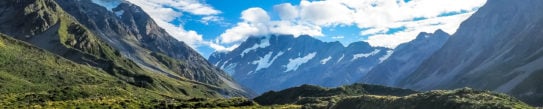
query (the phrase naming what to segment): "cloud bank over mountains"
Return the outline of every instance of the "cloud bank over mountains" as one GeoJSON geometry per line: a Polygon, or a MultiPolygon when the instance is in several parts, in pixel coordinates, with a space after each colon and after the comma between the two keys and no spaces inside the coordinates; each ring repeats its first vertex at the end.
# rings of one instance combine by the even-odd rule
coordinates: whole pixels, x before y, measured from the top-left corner
{"type": "Polygon", "coordinates": [[[261,7],[254,7],[246,9],[239,13],[239,22],[228,22],[234,25],[226,27],[225,31],[212,39],[204,39],[201,33],[207,32],[203,31],[186,30],[184,27],[189,26],[182,23],[171,23],[185,14],[200,16],[200,23],[219,22],[223,22],[223,12],[214,8],[212,4],[206,4],[205,1],[195,0],[127,0],[133,3],[140,6],[156,20],[156,22],[179,40],[187,43],[194,48],[201,46],[208,46],[218,51],[229,51],[236,47],[249,37],[256,36],[262,36],[272,34],[292,34],[296,36],[303,35],[310,35],[316,37],[330,37],[333,39],[341,39],[336,35],[330,36],[325,33],[323,29],[330,28],[351,26],[360,30],[357,36],[347,35],[341,35],[341,37],[362,37],[373,46],[379,46],[393,48],[400,44],[415,39],[416,35],[421,32],[432,32],[438,29],[442,29],[451,34],[455,32],[461,22],[469,17],[481,6],[487,1],[485,0],[335,0],[317,1],[303,0],[298,3],[289,3],[275,4],[272,8],[267,10],[261,7]]]}

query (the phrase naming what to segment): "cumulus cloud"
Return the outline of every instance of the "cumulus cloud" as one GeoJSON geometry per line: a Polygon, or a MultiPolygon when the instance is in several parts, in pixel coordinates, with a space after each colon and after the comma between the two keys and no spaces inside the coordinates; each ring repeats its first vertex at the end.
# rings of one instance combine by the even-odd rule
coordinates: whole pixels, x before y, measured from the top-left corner
{"type": "Polygon", "coordinates": [[[256,36],[265,34],[265,29],[264,25],[260,24],[253,24],[245,22],[241,22],[243,23],[239,23],[234,27],[227,30],[222,34],[220,36],[222,44],[223,43],[229,43],[238,42],[242,41],[251,36],[256,36]]]}
{"type": "Polygon", "coordinates": [[[293,4],[288,3],[284,3],[282,4],[276,5],[273,7],[276,12],[278,12],[279,16],[282,20],[295,20],[299,15],[299,11],[298,7],[291,5],[293,4]]]}
{"type": "Polygon", "coordinates": [[[210,6],[197,0],[126,0],[139,6],[154,19],[157,24],[164,29],[175,38],[180,41],[182,41],[186,43],[193,48],[197,48],[195,47],[202,44],[206,44],[201,35],[195,31],[191,30],[185,30],[183,25],[176,25],[169,23],[183,16],[183,13],[187,13],[195,15],[206,16],[202,18],[202,22],[217,21],[221,19],[214,15],[221,14],[221,11],[213,9],[214,8],[210,6]]]}
{"type": "Polygon", "coordinates": [[[296,37],[301,35],[320,36],[324,36],[322,32],[322,31],[321,27],[314,25],[309,24],[305,22],[285,21],[274,21],[268,26],[270,33],[279,34],[290,34],[295,36],[296,37]]]}
{"type": "Polygon", "coordinates": [[[355,18],[353,17],[355,13],[355,10],[353,10],[348,7],[344,4],[340,2],[331,0],[329,1],[312,1],[314,2],[306,1],[305,0],[300,2],[300,15],[301,19],[315,24],[318,25],[326,26],[345,25],[349,25],[353,23],[355,18]]]}
{"type": "Polygon", "coordinates": [[[248,9],[243,11],[242,14],[241,18],[245,21],[251,23],[266,23],[270,21],[270,18],[266,11],[260,8],[250,8],[248,9]]]}
{"type": "MultiPolygon", "coordinates": [[[[242,22],[237,23],[235,26],[227,30],[219,36],[220,43],[225,44],[239,43],[243,41],[249,37],[256,36],[263,36],[271,34],[291,34],[297,36],[302,35],[323,36],[321,29],[319,26],[309,24],[304,22],[296,21],[294,19],[288,20],[282,20],[274,21],[270,20],[269,14],[261,8],[254,7],[256,8],[250,8],[243,11],[241,16],[242,22]]],[[[280,6],[276,8],[284,8],[280,6]]],[[[288,5],[292,6],[293,5],[287,4],[288,5]]]]}

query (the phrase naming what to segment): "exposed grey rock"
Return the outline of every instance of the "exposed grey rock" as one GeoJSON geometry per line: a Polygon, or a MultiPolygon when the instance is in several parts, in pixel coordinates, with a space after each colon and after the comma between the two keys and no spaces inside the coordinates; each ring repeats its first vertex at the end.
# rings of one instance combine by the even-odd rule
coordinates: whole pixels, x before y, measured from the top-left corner
{"type": "Polygon", "coordinates": [[[424,60],[425,60],[429,57],[436,51],[440,49],[445,43],[450,36],[449,34],[441,30],[438,30],[433,33],[429,33],[423,32],[418,35],[417,38],[409,42],[402,44],[395,48],[393,54],[386,60],[382,63],[373,68],[368,74],[361,79],[361,82],[366,83],[373,84],[377,84],[391,86],[396,86],[399,84],[397,80],[403,80],[418,68],[424,60]]]}
{"type": "Polygon", "coordinates": [[[543,0],[490,0],[468,19],[462,23],[456,33],[452,35],[448,42],[439,50],[427,60],[411,75],[400,81],[402,87],[422,90],[439,89],[449,89],[463,87],[469,87],[499,91],[508,93],[530,104],[542,105],[543,97],[543,85],[540,84],[543,76],[543,15],[543,0]]]}

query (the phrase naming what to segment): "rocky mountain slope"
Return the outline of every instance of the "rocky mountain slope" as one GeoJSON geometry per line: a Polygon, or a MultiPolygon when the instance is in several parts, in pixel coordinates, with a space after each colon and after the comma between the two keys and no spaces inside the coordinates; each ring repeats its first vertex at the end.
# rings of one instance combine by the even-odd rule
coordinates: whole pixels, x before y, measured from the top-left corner
{"type": "MultiPolygon", "coordinates": [[[[109,42],[112,40],[123,40],[120,36],[112,35],[103,35],[105,32],[89,29],[85,23],[81,23],[80,20],[88,23],[89,19],[85,20],[74,16],[65,10],[73,11],[74,9],[58,4],[72,2],[76,6],[91,2],[87,0],[74,1],[58,0],[2,0],[0,4],[0,33],[4,33],[12,37],[62,57],[78,64],[84,65],[90,68],[95,68],[100,75],[110,75],[107,78],[115,77],[111,81],[117,82],[122,85],[116,86],[110,88],[125,89],[127,94],[134,95],[134,94],[151,95],[149,99],[160,98],[173,98],[202,97],[219,98],[225,96],[250,96],[251,94],[242,89],[221,71],[205,61],[199,54],[178,54],[185,56],[184,59],[180,56],[173,58],[164,53],[151,50],[142,50],[139,48],[127,48],[140,53],[145,53],[151,57],[138,59],[153,60],[149,62],[163,62],[158,65],[168,66],[172,66],[170,72],[165,73],[149,68],[133,58],[123,49],[117,47],[119,43],[109,42]],[[136,87],[141,92],[126,89],[126,88],[136,87]],[[106,40],[105,36],[112,37],[106,40]],[[123,86],[121,83],[127,83],[123,86]]],[[[60,71],[52,70],[42,72],[45,75],[41,75],[30,73],[24,76],[42,76],[48,78],[50,74],[63,73],[60,71]]],[[[186,53],[195,53],[192,49],[178,41],[178,47],[185,47],[187,51],[176,51],[186,53]]],[[[11,73],[21,73],[21,71],[8,69],[4,72],[11,73]]],[[[51,90],[62,87],[60,85],[51,85],[51,90]]],[[[9,68],[24,68],[27,66],[9,66],[9,68]]],[[[170,37],[172,36],[162,34],[154,37],[170,37]]],[[[90,94],[103,93],[110,93],[106,92],[95,91],[90,94]]],[[[153,40],[144,40],[149,43],[157,43],[153,40]]],[[[61,65],[57,67],[67,67],[70,69],[71,66],[61,65]]],[[[146,27],[153,24],[148,20],[146,27]]],[[[1,89],[11,90],[12,86],[1,89]]],[[[27,78],[29,82],[37,78],[27,78]]],[[[116,26],[127,26],[129,25],[120,24],[116,26]]],[[[86,12],[92,12],[96,10],[86,10],[86,12]]],[[[103,26],[100,28],[108,28],[111,26],[103,26]]],[[[139,15],[146,15],[142,11],[139,15]]],[[[66,78],[54,78],[62,80],[66,78]]],[[[157,26],[155,29],[161,30],[157,26]]],[[[171,42],[176,41],[172,38],[171,42]]],[[[37,85],[41,88],[46,87],[37,85]]]]}
{"type": "Polygon", "coordinates": [[[212,65],[197,52],[184,43],[175,39],[156,24],[151,17],[144,12],[140,7],[123,0],[83,0],[79,1],[67,0],[57,0],[60,6],[72,15],[90,30],[110,45],[120,52],[123,56],[128,58],[136,63],[143,68],[159,73],[162,73],[173,78],[185,78],[208,84],[214,85],[225,88],[225,95],[236,96],[241,94],[245,96],[253,96],[252,92],[248,91],[238,84],[221,70],[212,65]]]}
{"type": "Polygon", "coordinates": [[[279,90],[303,84],[312,84],[329,87],[333,87],[347,84],[351,84],[355,82],[369,71],[373,67],[386,59],[391,54],[390,49],[378,47],[371,47],[367,42],[356,42],[344,47],[340,42],[323,42],[309,36],[304,36],[294,37],[290,35],[274,35],[266,37],[253,37],[248,39],[237,48],[230,52],[218,52],[214,53],[209,57],[209,61],[227,72],[237,81],[258,93],[262,93],[271,90],[279,90]]]}
{"type": "Polygon", "coordinates": [[[541,101],[543,101],[543,86],[539,84],[542,80],[543,70],[543,39],[542,35],[543,21],[543,1],[539,0],[490,0],[467,20],[463,22],[455,34],[453,34],[447,43],[439,50],[427,60],[411,75],[402,80],[400,85],[407,88],[426,90],[435,89],[449,89],[468,86],[480,89],[485,89],[498,91],[507,93],[519,98],[531,104],[543,105],[541,101]]]}
{"type": "Polygon", "coordinates": [[[403,80],[418,68],[421,64],[424,61],[443,46],[449,37],[450,35],[441,30],[438,30],[433,33],[428,33],[424,32],[419,34],[416,39],[406,43],[402,44],[395,48],[392,55],[386,60],[369,71],[360,81],[363,83],[373,84],[377,84],[389,86],[395,86],[399,85],[398,80],[403,80]]]}

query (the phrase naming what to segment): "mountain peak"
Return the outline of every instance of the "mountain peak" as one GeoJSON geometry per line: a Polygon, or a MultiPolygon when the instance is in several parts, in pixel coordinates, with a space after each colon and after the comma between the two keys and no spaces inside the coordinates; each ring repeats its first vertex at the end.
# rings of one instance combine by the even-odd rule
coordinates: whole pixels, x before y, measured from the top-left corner
{"type": "Polygon", "coordinates": [[[358,42],[354,42],[348,45],[347,48],[351,48],[364,49],[369,49],[373,47],[367,42],[363,41],[356,41],[358,42]]]}
{"type": "Polygon", "coordinates": [[[450,35],[450,34],[446,32],[441,29],[437,29],[436,32],[435,30],[433,34],[445,34],[450,35]]]}
{"type": "Polygon", "coordinates": [[[446,38],[450,37],[450,35],[441,29],[437,29],[439,30],[434,31],[434,33],[432,33],[422,32],[417,35],[416,39],[414,39],[414,41],[421,40],[434,39],[438,38],[436,39],[448,39],[446,38]]]}

